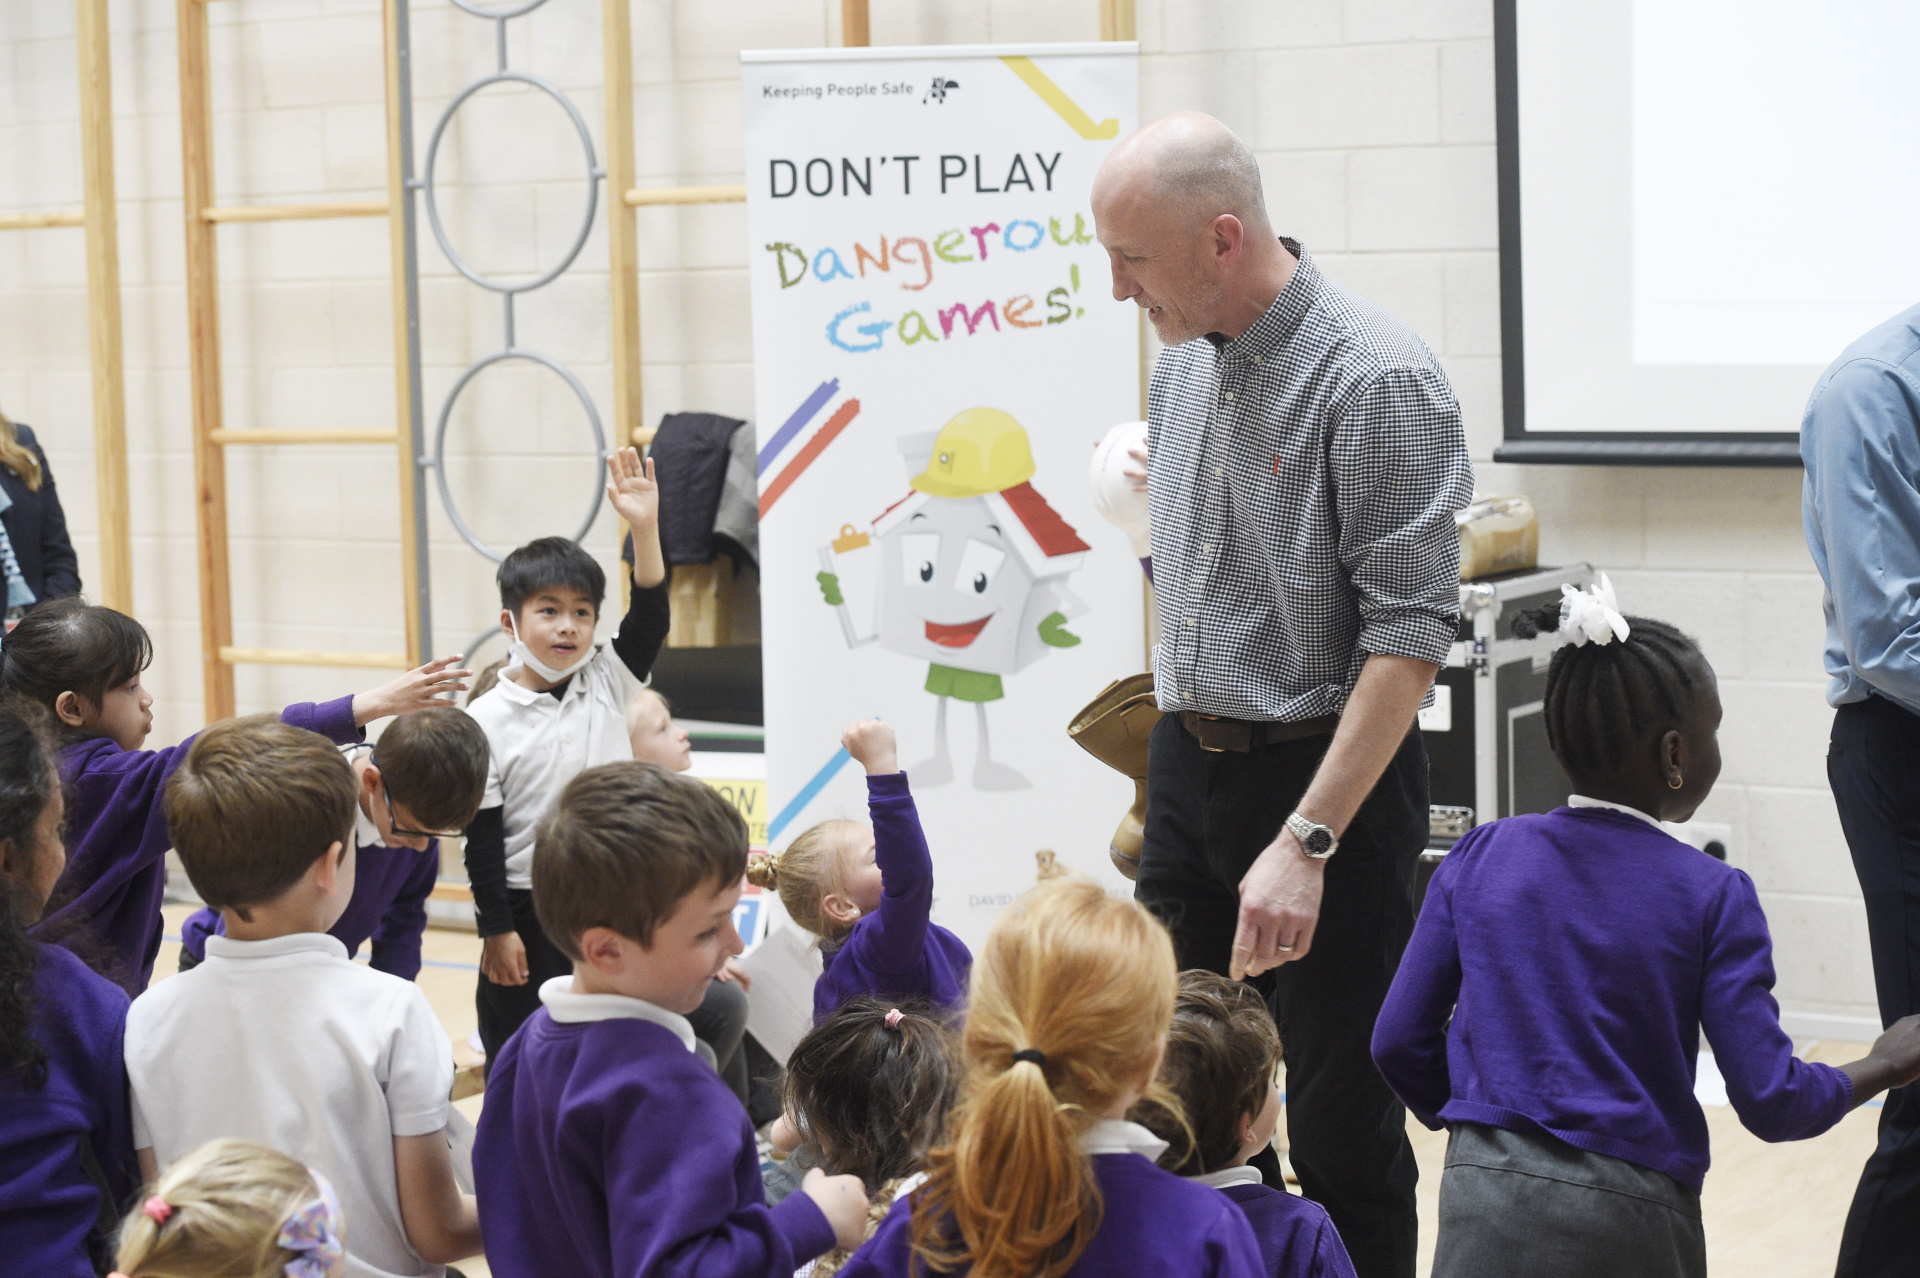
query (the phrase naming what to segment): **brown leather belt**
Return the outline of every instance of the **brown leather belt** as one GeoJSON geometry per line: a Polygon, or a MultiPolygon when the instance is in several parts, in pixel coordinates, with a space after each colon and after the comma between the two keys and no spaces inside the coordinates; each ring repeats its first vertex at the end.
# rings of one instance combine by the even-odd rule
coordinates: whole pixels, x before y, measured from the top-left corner
{"type": "Polygon", "coordinates": [[[1248,752],[1257,748],[1331,733],[1338,727],[1339,715],[1331,714],[1294,722],[1250,721],[1202,715],[1191,711],[1181,711],[1178,716],[1185,730],[1194,737],[1202,749],[1211,752],[1248,752]]]}

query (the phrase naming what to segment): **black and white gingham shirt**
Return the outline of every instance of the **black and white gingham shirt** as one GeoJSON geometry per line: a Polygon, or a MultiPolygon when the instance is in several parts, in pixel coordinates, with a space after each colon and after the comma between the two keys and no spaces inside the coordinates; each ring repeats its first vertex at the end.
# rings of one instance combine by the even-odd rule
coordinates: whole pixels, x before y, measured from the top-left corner
{"type": "Polygon", "coordinates": [[[1253,328],[1231,340],[1199,339],[1163,351],[1149,388],[1151,546],[1162,637],[1153,654],[1159,706],[1241,719],[1293,721],[1341,711],[1368,655],[1379,652],[1444,663],[1458,623],[1459,548],[1453,514],[1471,500],[1472,477],[1459,408],[1443,371],[1420,338],[1379,308],[1328,281],[1295,241],[1282,241],[1300,260],[1287,286],[1253,328]]]}

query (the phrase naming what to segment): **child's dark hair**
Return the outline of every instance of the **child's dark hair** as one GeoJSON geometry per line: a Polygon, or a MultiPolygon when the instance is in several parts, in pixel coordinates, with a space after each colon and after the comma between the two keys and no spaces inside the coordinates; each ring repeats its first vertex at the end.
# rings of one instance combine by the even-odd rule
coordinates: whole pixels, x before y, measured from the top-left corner
{"type": "Polygon", "coordinates": [[[924,1002],[899,1006],[870,996],[853,999],[809,1032],[794,1049],[786,1066],[785,1101],[828,1174],[858,1174],[872,1196],[886,1184],[921,1171],[927,1152],[943,1138],[948,1114],[957,1101],[963,1072],[957,1039],[941,1014],[924,1002]]]}
{"type": "Polygon", "coordinates": [[[47,1077],[47,1054],[32,1032],[36,983],[36,945],[26,934],[40,904],[30,899],[30,885],[41,849],[36,846],[36,828],[60,786],[48,715],[41,706],[18,697],[0,697],[0,841],[7,844],[8,871],[0,876],[0,1074],[16,1078],[34,1090],[44,1085],[47,1077]]]}
{"type": "Polygon", "coordinates": [[[503,608],[518,614],[523,603],[543,589],[565,587],[579,590],[592,598],[597,610],[604,599],[606,584],[604,569],[576,543],[564,537],[553,536],[533,540],[508,554],[496,573],[503,608]]]}
{"type": "Polygon", "coordinates": [[[579,940],[587,929],[604,926],[644,946],[651,946],[656,928],[671,916],[681,900],[703,885],[739,883],[746,867],[747,829],[737,809],[710,786],[651,764],[629,761],[588,768],[570,781],[537,830],[531,887],[539,922],[558,947],[576,962],[583,958],[579,940]]]}
{"type": "MultiPolygon", "coordinates": [[[[1677,726],[1700,691],[1712,684],[1712,670],[1695,641],[1664,621],[1628,616],[1629,637],[1622,641],[1562,645],[1553,655],[1547,676],[1543,718],[1550,747],[1571,777],[1589,776],[1624,765],[1635,746],[1677,726]]],[[[1525,640],[1553,632],[1560,626],[1562,605],[1557,602],[1513,614],[1512,634],[1525,640]]]]}
{"type": "Polygon", "coordinates": [[[1263,1110],[1281,1053],[1281,1043],[1265,1002],[1253,987],[1206,970],[1183,970],[1159,1079],[1182,1103],[1187,1124],[1153,1100],[1142,1101],[1129,1116],[1169,1143],[1160,1165],[1180,1176],[1197,1176],[1231,1166],[1239,1152],[1241,1125],[1263,1110]]]}
{"type": "Polygon", "coordinates": [[[426,708],[401,715],[385,728],[374,748],[372,762],[379,772],[390,802],[404,807],[414,820],[430,831],[463,829],[473,818],[484,795],[490,756],[488,740],[482,727],[462,710],[449,706],[426,708]]]}
{"type": "Polygon", "coordinates": [[[339,858],[345,858],[357,812],[357,784],[347,761],[327,738],[264,714],[218,722],[200,733],[165,787],[162,806],[170,835],[191,883],[209,907],[233,909],[242,919],[250,919],[247,907],[271,902],[293,887],[335,842],[343,844],[339,858]]]}
{"type": "Polygon", "coordinates": [[[4,650],[0,650],[0,686],[52,710],[61,692],[72,691],[97,709],[109,689],[122,685],[144,671],[152,661],[152,642],[146,630],[134,619],[107,607],[88,604],[76,596],[47,602],[32,609],[5,638],[4,650]]]}

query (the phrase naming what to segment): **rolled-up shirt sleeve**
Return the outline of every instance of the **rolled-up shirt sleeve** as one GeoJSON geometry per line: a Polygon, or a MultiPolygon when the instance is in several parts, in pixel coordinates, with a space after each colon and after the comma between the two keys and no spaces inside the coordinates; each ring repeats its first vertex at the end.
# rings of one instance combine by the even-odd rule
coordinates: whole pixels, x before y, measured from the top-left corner
{"type": "Polygon", "coordinates": [[[1456,636],[1459,616],[1459,544],[1454,515],[1471,501],[1473,481],[1459,406],[1443,375],[1425,370],[1395,370],[1372,380],[1343,412],[1333,435],[1331,464],[1339,521],[1338,557],[1354,586],[1361,616],[1360,648],[1369,653],[1405,656],[1442,665],[1456,636]]]}
{"type": "MultiPolygon", "coordinates": [[[[1804,514],[1809,544],[1828,589],[1832,641],[1827,656],[1828,672],[1845,682],[1855,679],[1912,709],[1920,710],[1920,433],[1920,390],[1894,368],[1877,360],[1858,359],[1839,369],[1810,406],[1803,427],[1803,453],[1806,464],[1804,514]]],[[[1862,691],[1835,700],[1856,700],[1862,691]]]]}

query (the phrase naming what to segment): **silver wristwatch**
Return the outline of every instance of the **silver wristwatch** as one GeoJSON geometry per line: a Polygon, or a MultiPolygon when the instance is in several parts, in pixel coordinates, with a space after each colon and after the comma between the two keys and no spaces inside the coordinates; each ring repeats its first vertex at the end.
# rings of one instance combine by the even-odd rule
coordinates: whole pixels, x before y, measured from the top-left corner
{"type": "Polygon", "coordinates": [[[1313,822],[1296,811],[1287,817],[1285,823],[1286,828],[1294,834],[1306,856],[1316,860],[1324,860],[1331,857],[1337,849],[1339,841],[1334,832],[1330,827],[1313,822]]]}

